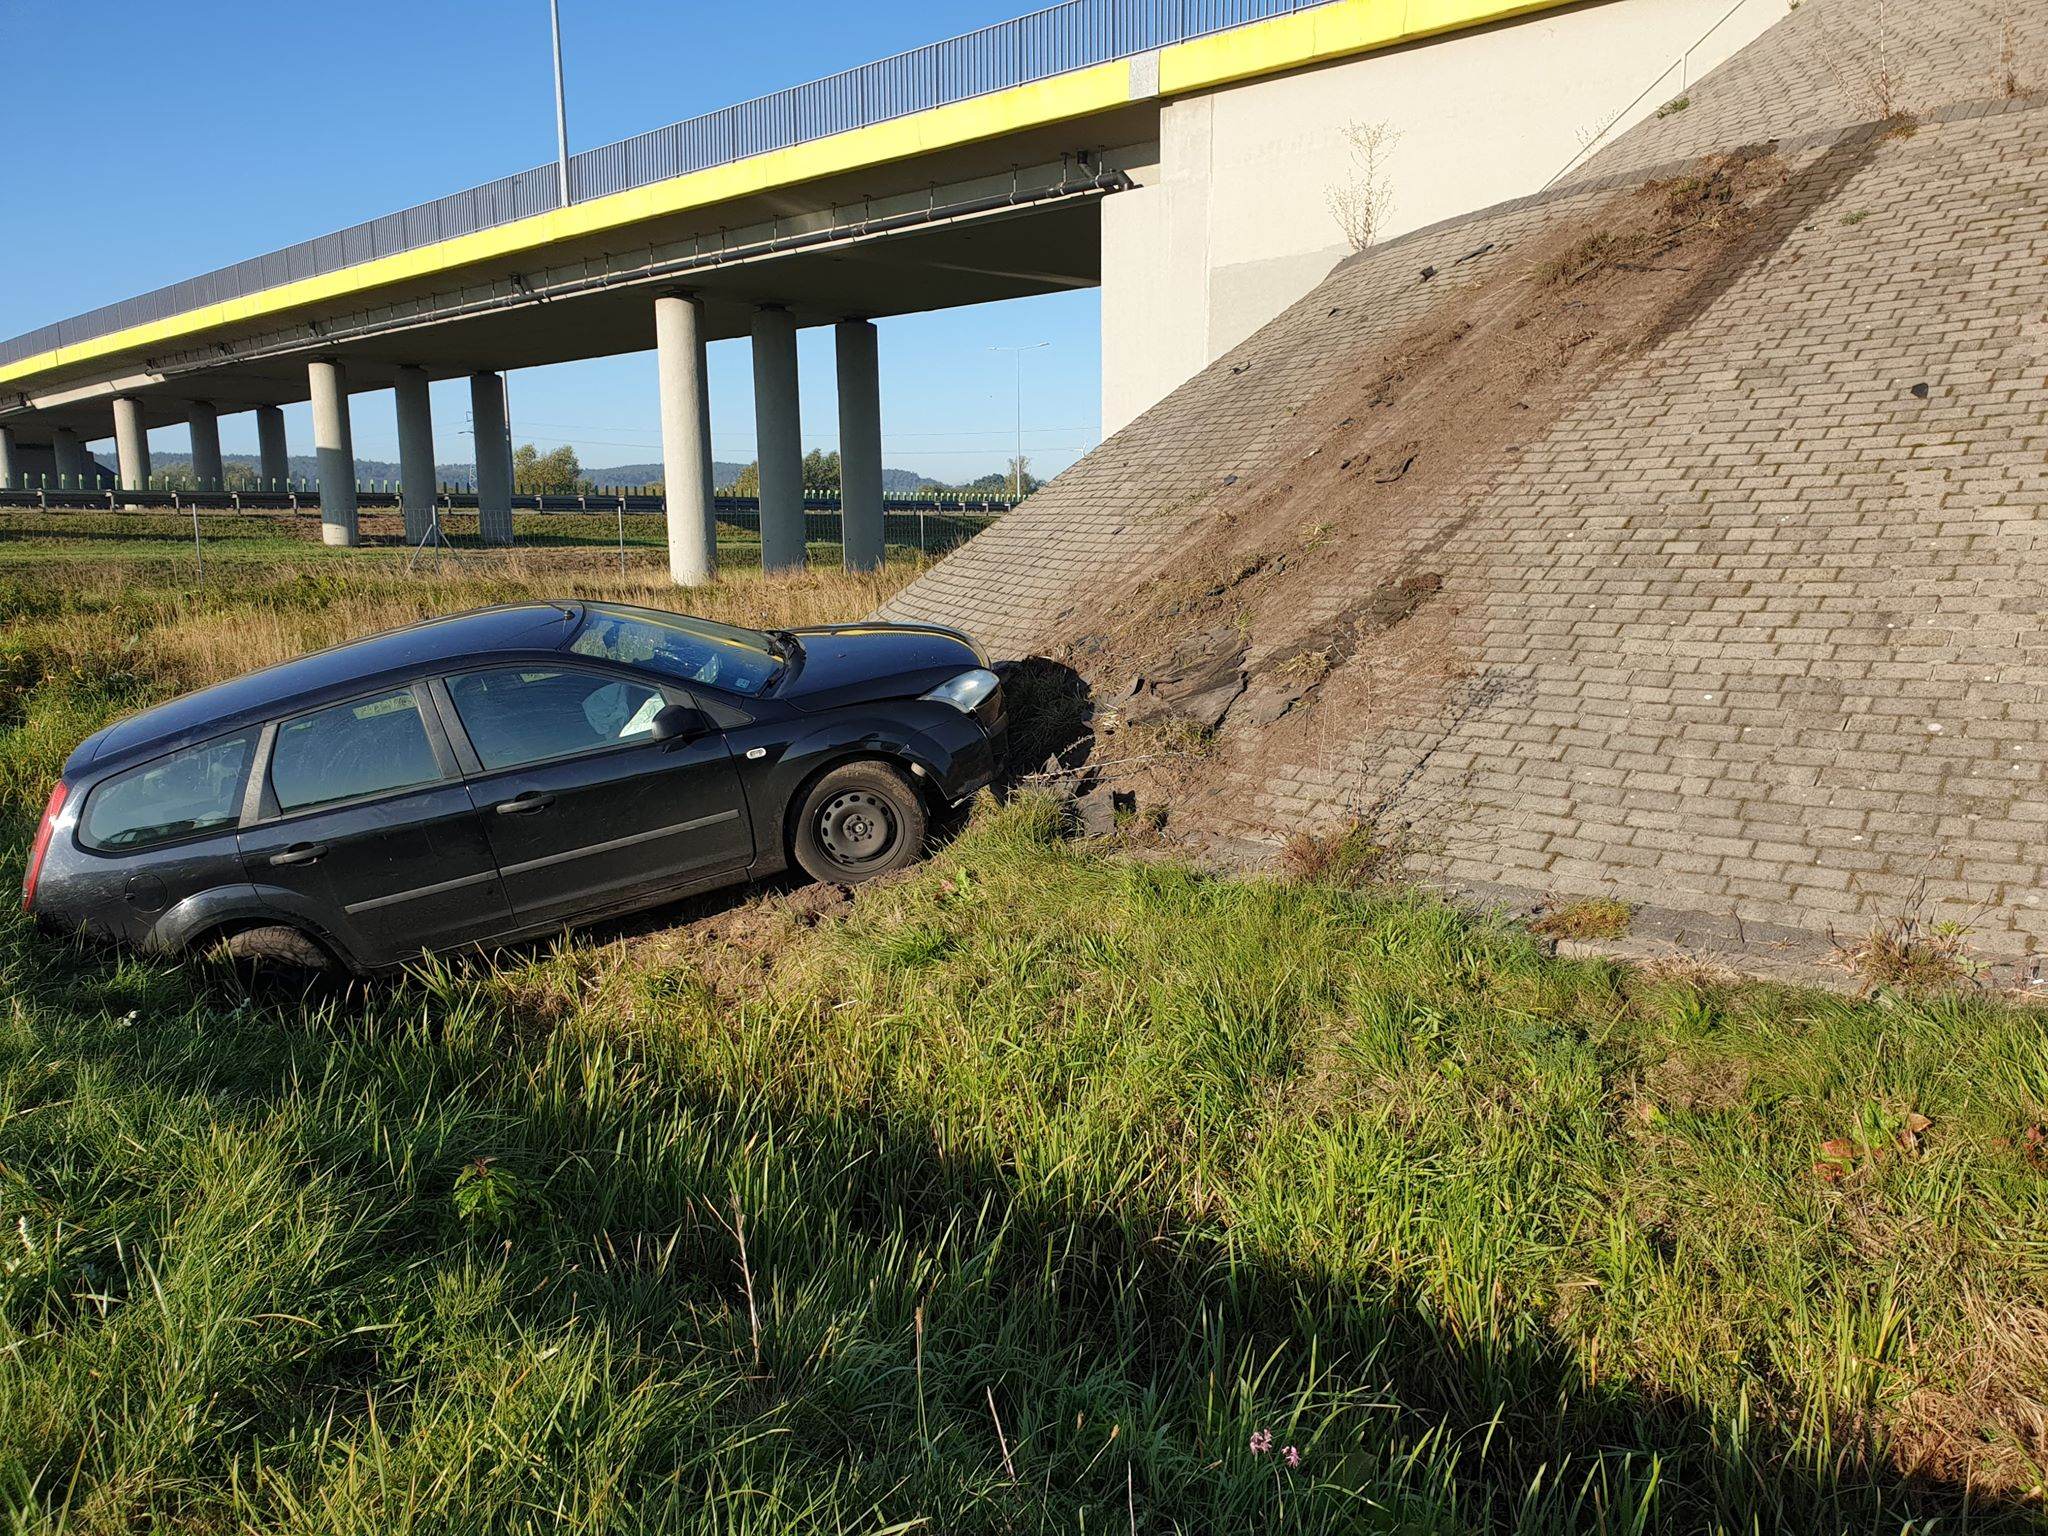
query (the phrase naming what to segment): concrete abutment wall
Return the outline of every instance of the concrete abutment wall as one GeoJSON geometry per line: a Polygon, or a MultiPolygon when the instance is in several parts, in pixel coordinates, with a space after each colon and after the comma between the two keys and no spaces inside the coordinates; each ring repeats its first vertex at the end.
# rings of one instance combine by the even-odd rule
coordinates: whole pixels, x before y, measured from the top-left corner
{"type": "Polygon", "coordinates": [[[1102,217],[1102,429],[1110,435],[1313,289],[1353,250],[1346,227],[1361,235],[1368,212],[1380,241],[1539,190],[1593,143],[1605,143],[1678,97],[1688,81],[1725,60],[1788,12],[1782,0],[1608,0],[1169,101],[1161,108],[1159,142],[1119,159],[1139,185],[1104,201],[1102,217]]]}

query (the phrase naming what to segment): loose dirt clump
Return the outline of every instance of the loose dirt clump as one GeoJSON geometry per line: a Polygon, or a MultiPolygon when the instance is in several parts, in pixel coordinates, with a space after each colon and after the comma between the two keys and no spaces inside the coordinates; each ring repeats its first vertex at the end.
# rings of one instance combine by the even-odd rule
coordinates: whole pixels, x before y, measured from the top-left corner
{"type": "MultiPolygon", "coordinates": [[[[1573,404],[1682,319],[1702,295],[1753,258],[1744,241],[1786,189],[1786,169],[1773,152],[1754,149],[1708,159],[1695,174],[1625,192],[1513,249],[1491,252],[1496,271],[1456,291],[1298,410],[1272,468],[1237,479],[1210,496],[1201,527],[1154,568],[1133,572],[1083,619],[1053,637],[1046,654],[1080,673],[1098,702],[1091,724],[1098,761],[1120,756],[1101,741],[1136,723],[1178,718],[1213,741],[1192,781],[1137,788],[1140,799],[1170,799],[1177,829],[1245,831],[1245,796],[1225,791],[1226,781],[1263,782],[1288,766],[1318,762],[1335,730],[1347,741],[1370,740],[1379,727],[1456,713],[1475,681],[1461,645],[1460,593],[1441,556],[1490,485],[1573,404]]],[[[1360,813],[1384,811],[1362,794],[1360,813]]]]}

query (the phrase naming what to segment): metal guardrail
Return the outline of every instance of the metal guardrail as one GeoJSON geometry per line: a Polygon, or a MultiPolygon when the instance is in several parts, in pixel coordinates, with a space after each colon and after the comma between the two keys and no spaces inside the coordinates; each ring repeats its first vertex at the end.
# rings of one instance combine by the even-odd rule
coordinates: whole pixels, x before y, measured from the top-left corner
{"type": "MultiPolygon", "coordinates": [[[[581,202],[1281,15],[1316,8],[1334,0],[1069,0],[1049,8],[571,156],[569,169],[570,201],[581,202]]],[[[539,214],[559,206],[556,166],[550,163],[253,258],[0,341],[0,364],[539,214]]]]}

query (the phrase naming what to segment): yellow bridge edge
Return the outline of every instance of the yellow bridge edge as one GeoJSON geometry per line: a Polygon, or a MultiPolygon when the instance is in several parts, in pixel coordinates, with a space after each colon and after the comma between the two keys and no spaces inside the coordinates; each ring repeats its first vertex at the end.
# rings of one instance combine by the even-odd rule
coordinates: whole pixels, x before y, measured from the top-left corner
{"type": "MultiPolygon", "coordinates": [[[[282,314],[294,308],[804,182],[1110,111],[1130,103],[1128,60],[1115,60],[661,181],[221,302],[0,365],[0,385],[112,355],[194,338],[209,329],[282,314]]],[[[1575,0],[1339,0],[1327,5],[1169,46],[1160,51],[1159,96],[1172,97],[1571,4],[1575,0]]]]}

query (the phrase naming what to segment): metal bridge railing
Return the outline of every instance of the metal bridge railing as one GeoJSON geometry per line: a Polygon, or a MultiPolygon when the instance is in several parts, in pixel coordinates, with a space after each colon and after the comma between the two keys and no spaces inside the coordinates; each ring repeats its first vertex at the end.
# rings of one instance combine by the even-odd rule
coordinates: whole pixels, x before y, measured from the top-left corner
{"type": "MultiPolygon", "coordinates": [[[[573,155],[569,180],[571,202],[581,202],[1246,24],[1317,7],[1334,0],[1068,0],[1050,8],[573,155]]],[[[324,235],[0,341],[0,364],[538,214],[559,205],[555,165],[548,164],[324,235]]]]}

